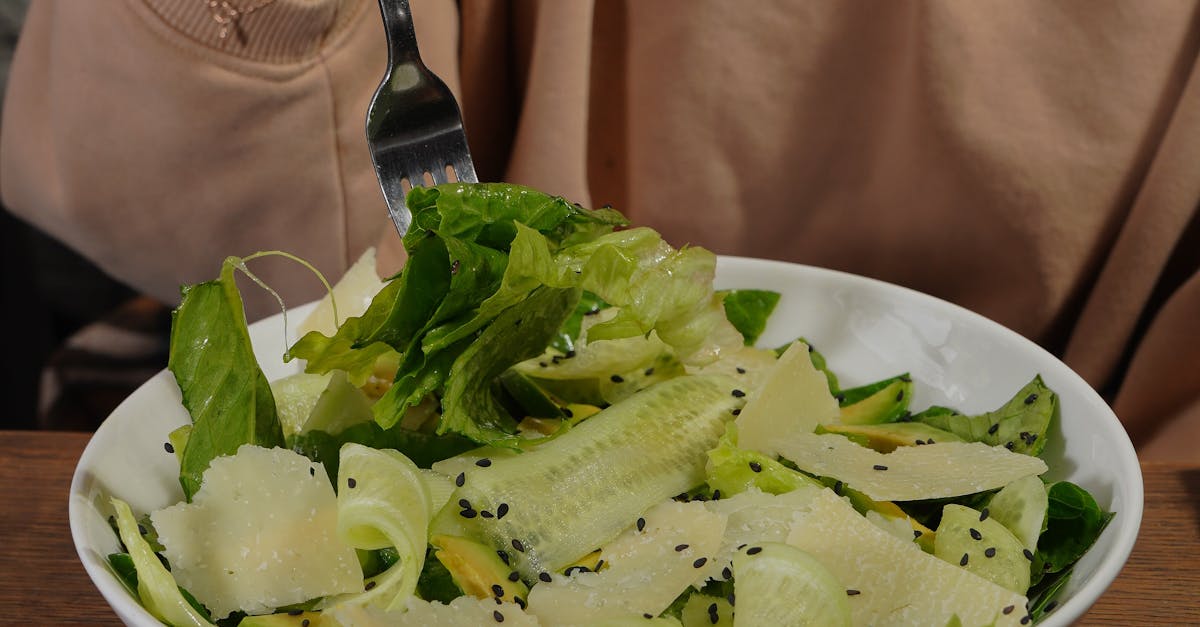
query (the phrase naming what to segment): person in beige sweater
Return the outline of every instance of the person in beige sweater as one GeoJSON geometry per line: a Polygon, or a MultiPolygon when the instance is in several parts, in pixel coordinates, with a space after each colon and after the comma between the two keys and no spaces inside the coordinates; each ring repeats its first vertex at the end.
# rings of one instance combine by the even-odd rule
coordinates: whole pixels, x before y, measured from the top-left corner
{"type": "MultiPolygon", "coordinates": [[[[963,305],[1014,329],[1059,355],[1111,401],[1145,459],[1200,460],[1200,7],[1195,0],[1147,2],[939,1],[870,2],[654,0],[412,0],[422,57],[458,94],[480,179],[527,184],[591,206],[609,203],[678,244],[829,267],[899,283],[963,305]]],[[[15,58],[0,138],[0,194],[15,213],[85,254],[114,276],[169,304],[178,300],[178,285],[211,278],[225,255],[288,249],[336,277],[368,246],[380,245],[383,274],[402,263],[364,144],[364,111],[386,63],[381,23],[373,0],[34,0],[15,58]]],[[[290,267],[264,262],[260,273],[294,303],[319,294],[320,285],[290,267]]],[[[271,311],[266,300],[249,303],[252,318],[271,311]]]]}

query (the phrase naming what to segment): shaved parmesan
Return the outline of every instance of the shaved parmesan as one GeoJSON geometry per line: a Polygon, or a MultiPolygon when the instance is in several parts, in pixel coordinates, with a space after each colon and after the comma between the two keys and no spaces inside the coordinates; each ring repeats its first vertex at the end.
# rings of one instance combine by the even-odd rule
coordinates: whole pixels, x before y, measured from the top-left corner
{"type": "Polygon", "coordinates": [[[854,625],[946,625],[955,616],[965,625],[1017,625],[1026,614],[1026,598],[922,551],[911,542],[897,538],[866,520],[841,498],[826,490],[814,498],[789,535],[787,543],[804,550],[821,562],[846,588],[858,592],[849,598],[854,625]]]}
{"type": "Polygon", "coordinates": [[[210,609],[214,618],[222,618],[237,610],[255,615],[325,595],[358,591],[363,587],[362,574],[354,550],[337,537],[337,507],[334,492],[323,466],[289,450],[242,445],[235,455],[215,458],[203,475],[203,482],[192,503],[180,503],[150,514],[177,582],[210,609]]]}
{"type": "Polygon", "coordinates": [[[528,611],[548,625],[590,625],[598,621],[618,619],[629,616],[657,615],[694,582],[698,571],[713,561],[720,546],[725,524],[724,516],[708,511],[701,502],[684,503],[669,501],[646,512],[641,531],[634,526],[602,549],[601,557],[608,566],[597,572],[576,573],[570,576],[555,576],[551,582],[537,584],[530,590],[528,611]]]}
{"type": "Polygon", "coordinates": [[[900,447],[891,453],[884,454],[859,445],[838,434],[795,434],[776,442],[779,453],[802,470],[816,475],[835,478],[877,501],[909,501],[959,496],[1002,487],[1020,478],[1044,473],[1048,468],[1041,459],[976,442],[951,442],[909,447],[900,447]]]}
{"type": "Polygon", "coordinates": [[[812,433],[818,424],[836,422],[840,411],[836,400],[829,391],[828,379],[813,366],[807,345],[802,342],[794,342],[778,360],[760,387],[749,395],[747,402],[736,420],[740,447],[773,456],[781,454],[778,445],[796,436],[812,433]]]}
{"type": "Polygon", "coordinates": [[[390,611],[376,607],[353,604],[335,606],[322,613],[323,618],[343,627],[459,627],[465,625],[481,625],[502,623],[507,627],[537,627],[540,623],[514,603],[480,599],[468,596],[461,596],[446,604],[425,601],[415,597],[409,599],[407,607],[390,611]]]}

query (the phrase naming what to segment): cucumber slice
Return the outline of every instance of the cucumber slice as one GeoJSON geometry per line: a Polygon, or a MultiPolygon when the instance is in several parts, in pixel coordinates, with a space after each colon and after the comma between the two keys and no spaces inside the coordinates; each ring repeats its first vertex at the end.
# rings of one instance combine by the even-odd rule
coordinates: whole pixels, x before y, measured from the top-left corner
{"type": "Polygon", "coordinates": [[[817,560],[801,549],[782,543],[763,543],[747,547],[734,558],[736,609],[734,626],[793,625],[834,626],[851,624],[851,615],[845,586],[817,560]]]}
{"type": "Polygon", "coordinates": [[[510,554],[512,566],[528,581],[536,581],[541,573],[556,572],[617,536],[650,507],[704,482],[705,453],[714,446],[740,400],[730,393],[736,386],[729,378],[691,376],[665,381],[597,414],[562,435],[518,455],[478,461],[467,470],[447,509],[474,537],[510,554]]]}
{"type": "Polygon", "coordinates": [[[1019,594],[1025,594],[1030,584],[1030,562],[1023,554],[1024,546],[1005,526],[985,513],[958,504],[949,504],[944,507],[941,522],[937,529],[934,552],[935,556],[952,564],[956,564],[972,573],[1019,594]]]}
{"type": "Polygon", "coordinates": [[[732,627],[734,623],[734,608],[727,599],[703,594],[694,594],[687,599],[680,616],[683,627],[732,627]]]}
{"type": "Polygon", "coordinates": [[[994,495],[988,505],[991,517],[1002,524],[1014,534],[1030,552],[1036,552],[1040,535],[1045,528],[1048,509],[1048,494],[1045,485],[1039,477],[1030,476],[1011,482],[994,495]]]}

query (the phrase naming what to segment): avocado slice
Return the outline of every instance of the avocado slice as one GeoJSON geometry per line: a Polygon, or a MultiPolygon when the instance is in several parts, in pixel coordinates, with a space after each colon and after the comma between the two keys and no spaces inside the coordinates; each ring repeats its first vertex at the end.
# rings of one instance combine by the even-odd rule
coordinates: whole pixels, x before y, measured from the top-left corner
{"type": "Polygon", "coordinates": [[[821,431],[844,435],[859,443],[882,453],[890,453],[900,446],[916,446],[938,442],[963,441],[958,435],[923,423],[904,423],[857,425],[821,425],[821,431]]]}
{"type": "Polygon", "coordinates": [[[906,415],[913,389],[912,378],[907,373],[866,385],[841,391],[837,396],[840,408],[840,423],[848,425],[865,425],[889,423],[899,420],[906,415]]]}
{"type": "Polygon", "coordinates": [[[529,590],[497,551],[480,543],[459,536],[434,535],[429,542],[436,547],[434,555],[446,568],[454,581],[466,594],[482,599],[497,598],[503,601],[513,602],[514,598],[527,599],[529,590]]]}

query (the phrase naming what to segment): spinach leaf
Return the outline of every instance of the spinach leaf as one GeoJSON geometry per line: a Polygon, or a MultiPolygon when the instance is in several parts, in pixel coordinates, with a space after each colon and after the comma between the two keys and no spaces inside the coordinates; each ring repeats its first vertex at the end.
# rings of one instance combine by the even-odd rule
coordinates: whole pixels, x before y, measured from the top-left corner
{"type": "Polygon", "coordinates": [[[444,411],[437,433],[459,432],[476,441],[493,445],[512,446],[517,445],[516,422],[505,408],[492,383],[512,365],[540,354],[562,323],[574,309],[579,298],[579,289],[557,289],[545,287],[536,290],[522,303],[504,311],[454,362],[442,401],[444,411]]]}
{"type": "Polygon", "coordinates": [[[724,307],[727,318],[743,336],[747,346],[753,345],[764,330],[769,317],[779,302],[780,294],[773,291],[749,289],[724,291],[724,307]]]}
{"type": "Polygon", "coordinates": [[[575,345],[581,336],[583,319],[587,316],[593,315],[611,306],[602,299],[591,292],[584,291],[574,311],[563,324],[549,345],[563,354],[567,353],[575,349],[575,345]]]}
{"type": "Polygon", "coordinates": [[[1043,564],[1041,570],[1048,574],[1063,571],[1072,565],[1090,548],[1113,517],[1113,513],[1102,510],[1090,493],[1077,485],[1066,481],[1060,481],[1047,486],[1049,500],[1045,530],[1039,538],[1036,561],[1043,564]]]}
{"type": "Polygon", "coordinates": [[[174,311],[168,365],[181,390],[183,404],[192,417],[193,426],[181,459],[180,480],[185,496],[189,502],[200,486],[204,470],[215,457],[234,454],[242,444],[253,444],[265,447],[282,446],[284,439],[270,387],[255,358],[248,333],[242,301],[235,281],[234,270],[242,261],[231,257],[225,261],[219,279],[184,288],[181,305],[174,311]]]}

